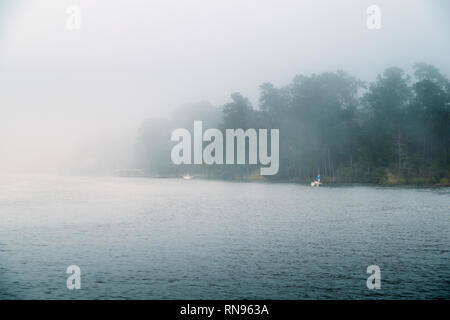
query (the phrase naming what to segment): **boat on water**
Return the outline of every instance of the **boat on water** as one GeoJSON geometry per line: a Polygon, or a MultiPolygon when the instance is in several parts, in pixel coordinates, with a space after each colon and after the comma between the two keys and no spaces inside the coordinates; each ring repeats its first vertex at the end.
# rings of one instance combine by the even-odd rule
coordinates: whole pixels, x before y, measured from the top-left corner
{"type": "Polygon", "coordinates": [[[185,176],[184,174],[183,179],[188,180],[190,180],[194,178],[195,177],[188,174],[186,175],[185,176]]]}
{"type": "Polygon", "coordinates": [[[312,182],[311,181],[311,186],[313,187],[317,187],[321,185],[321,177],[320,172],[317,176],[316,180],[312,182]]]}

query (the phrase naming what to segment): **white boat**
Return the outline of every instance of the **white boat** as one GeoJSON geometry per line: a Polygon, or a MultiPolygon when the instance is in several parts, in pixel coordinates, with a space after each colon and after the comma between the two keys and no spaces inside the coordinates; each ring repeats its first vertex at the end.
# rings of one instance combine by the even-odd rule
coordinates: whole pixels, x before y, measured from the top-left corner
{"type": "Polygon", "coordinates": [[[313,187],[317,187],[321,185],[321,182],[316,180],[316,181],[311,182],[311,186],[313,187]]]}
{"type": "Polygon", "coordinates": [[[194,176],[192,176],[188,174],[189,175],[185,175],[184,174],[183,179],[188,180],[190,180],[194,178],[194,176]]]}

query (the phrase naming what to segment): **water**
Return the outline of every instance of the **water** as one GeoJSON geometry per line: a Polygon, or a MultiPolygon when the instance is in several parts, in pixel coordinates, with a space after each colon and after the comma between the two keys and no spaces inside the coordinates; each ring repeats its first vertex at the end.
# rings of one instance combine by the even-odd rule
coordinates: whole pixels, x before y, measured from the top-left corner
{"type": "Polygon", "coordinates": [[[14,178],[0,178],[0,298],[41,299],[84,299],[88,298],[117,299],[369,299],[377,298],[406,299],[450,298],[450,190],[429,188],[337,187],[314,188],[292,184],[241,183],[213,181],[128,178],[68,177],[50,177],[14,178]],[[76,264],[81,268],[81,290],[68,290],[66,286],[66,267],[76,264]],[[366,286],[366,267],[377,264],[381,269],[381,290],[369,290],[366,286]]]}

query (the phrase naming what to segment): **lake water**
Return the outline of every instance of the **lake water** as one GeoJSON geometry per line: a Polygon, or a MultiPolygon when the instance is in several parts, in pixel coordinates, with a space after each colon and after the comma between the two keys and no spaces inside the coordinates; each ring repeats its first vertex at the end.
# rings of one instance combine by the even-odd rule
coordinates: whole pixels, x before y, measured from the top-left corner
{"type": "Polygon", "coordinates": [[[2,177],[0,181],[0,298],[41,299],[131,298],[139,299],[295,299],[450,298],[450,188],[394,188],[359,186],[314,188],[293,184],[242,183],[196,180],[84,177],[2,177]],[[68,290],[66,286],[66,267],[77,264],[81,270],[81,290],[68,290]],[[366,286],[368,265],[378,265],[381,269],[381,290],[369,290],[366,286]]]}

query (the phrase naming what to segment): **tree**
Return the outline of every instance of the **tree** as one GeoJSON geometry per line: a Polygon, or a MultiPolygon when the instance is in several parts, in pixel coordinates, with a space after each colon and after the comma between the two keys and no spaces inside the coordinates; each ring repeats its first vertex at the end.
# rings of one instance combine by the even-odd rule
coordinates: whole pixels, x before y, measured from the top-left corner
{"type": "Polygon", "coordinates": [[[405,156],[404,143],[404,121],[408,106],[412,95],[411,88],[409,87],[410,77],[404,73],[404,71],[396,67],[392,67],[385,70],[383,74],[378,76],[376,82],[372,84],[363,99],[368,112],[366,122],[367,136],[370,140],[364,142],[369,146],[374,146],[375,149],[371,161],[376,166],[387,166],[396,158],[398,171],[401,171],[402,160],[405,156]]]}

